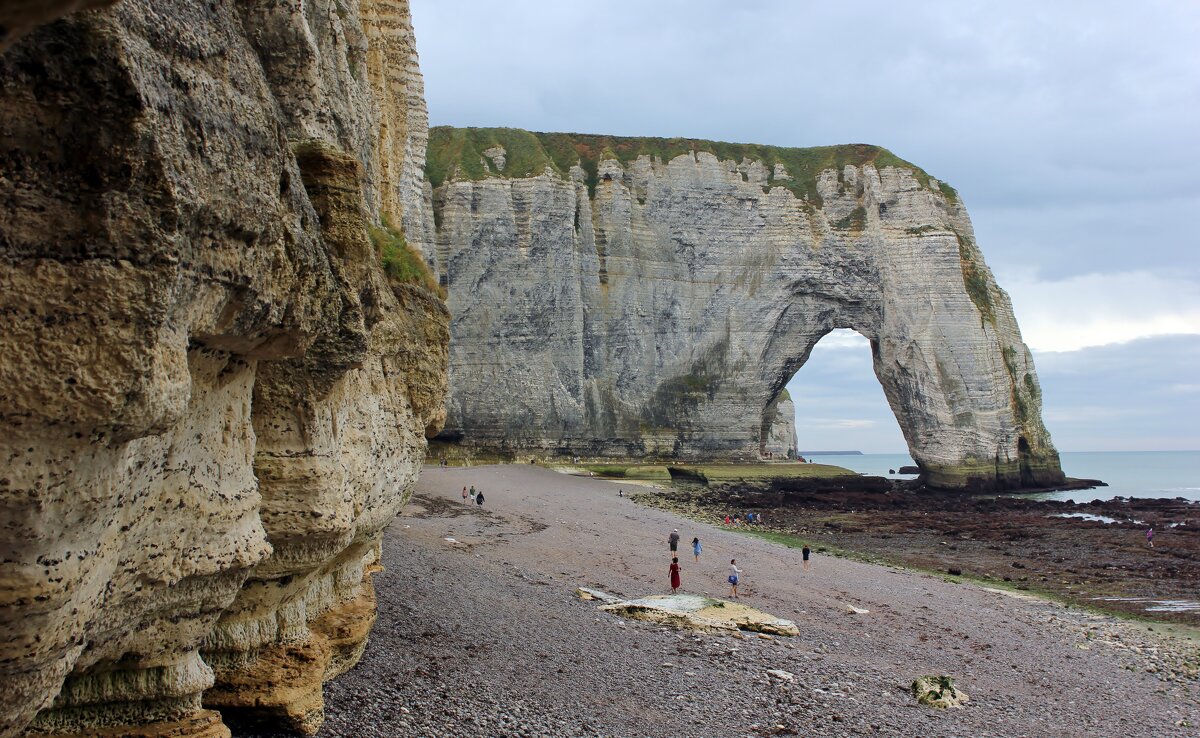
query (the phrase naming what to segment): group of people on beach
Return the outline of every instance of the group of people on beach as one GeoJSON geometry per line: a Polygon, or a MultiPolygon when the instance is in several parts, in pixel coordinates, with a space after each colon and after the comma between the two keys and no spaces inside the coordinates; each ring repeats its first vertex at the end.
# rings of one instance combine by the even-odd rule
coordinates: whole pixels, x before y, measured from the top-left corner
{"type": "MultiPolygon", "coordinates": [[[[670,586],[673,594],[677,593],[681,586],[681,568],[678,557],[678,547],[681,539],[679,529],[674,529],[668,536],[667,542],[671,556],[671,563],[669,567],[670,586]]],[[[727,580],[730,586],[729,598],[734,599],[739,598],[738,587],[744,570],[738,567],[736,559],[731,559],[727,580]]],[[[698,564],[703,550],[699,537],[694,537],[691,543],[695,562],[698,564]]],[[[806,542],[802,549],[803,570],[808,571],[810,567],[811,550],[806,542]]]]}
{"type": "Polygon", "coordinates": [[[726,526],[739,527],[743,524],[748,526],[753,525],[760,525],[764,522],[762,513],[757,513],[749,511],[743,514],[736,513],[728,513],[725,515],[724,522],[726,526]]]}
{"type": "Polygon", "coordinates": [[[484,496],[482,490],[477,491],[474,485],[471,485],[468,492],[468,487],[464,486],[462,490],[462,497],[464,504],[469,504],[468,499],[475,502],[478,507],[482,507],[484,503],[484,496]]]}

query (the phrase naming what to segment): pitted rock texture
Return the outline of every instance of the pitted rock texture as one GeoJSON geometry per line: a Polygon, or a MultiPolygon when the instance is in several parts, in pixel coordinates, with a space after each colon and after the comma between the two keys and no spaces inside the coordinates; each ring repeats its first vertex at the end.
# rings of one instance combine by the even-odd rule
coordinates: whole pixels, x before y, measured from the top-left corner
{"type": "Polygon", "coordinates": [[[425,286],[390,281],[367,234],[380,221],[432,223],[420,174],[427,131],[407,2],[126,0],[112,7],[53,19],[54,2],[35,21],[43,21],[0,55],[0,485],[0,734],[228,736],[220,717],[202,703],[309,732],[321,724],[321,683],[355,663],[375,615],[369,573],[378,569],[380,533],[408,497],[424,456],[426,435],[441,428],[449,318],[443,302],[425,286]]]}
{"type": "Polygon", "coordinates": [[[971,223],[955,191],[884,149],[864,145],[795,149],[696,141],[531,133],[515,129],[432,129],[427,168],[439,222],[437,262],[448,288],[452,316],[451,381],[446,438],[476,445],[590,454],[680,457],[756,457],[763,451],[767,410],[822,336],[836,328],[852,328],[871,340],[875,369],[915,458],[935,487],[992,489],[1028,487],[1062,482],[1058,459],[1040,416],[1040,392],[1030,354],[1022,342],[1007,295],[997,287],[975,244],[971,223]]]}

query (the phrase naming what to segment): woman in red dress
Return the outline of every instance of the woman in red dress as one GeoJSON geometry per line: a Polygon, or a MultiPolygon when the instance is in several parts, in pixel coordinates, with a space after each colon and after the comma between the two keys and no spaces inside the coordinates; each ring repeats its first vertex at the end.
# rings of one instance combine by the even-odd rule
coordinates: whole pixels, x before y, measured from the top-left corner
{"type": "Polygon", "coordinates": [[[681,585],[680,573],[681,569],[678,563],[678,557],[673,557],[669,570],[672,593],[676,593],[681,585]]]}

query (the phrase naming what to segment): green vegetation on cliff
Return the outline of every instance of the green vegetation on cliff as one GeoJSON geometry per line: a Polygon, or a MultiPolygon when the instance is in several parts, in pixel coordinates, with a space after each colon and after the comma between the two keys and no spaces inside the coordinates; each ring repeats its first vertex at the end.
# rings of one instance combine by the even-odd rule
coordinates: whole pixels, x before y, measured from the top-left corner
{"type": "Polygon", "coordinates": [[[399,283],[415,283],[423,286],[445,299],[445,290],[440,287],[424,259],[408,245],[403,233],[392,225],[385,216],[380,227],[373,226],[369,228],[370,239],[390,280],[399,283]]]}
{"type": "MultiPolygon", "coordinates": [[[[840,178],[843,167],[873,164],[878,168],[893,167],[910,170],[924,187],[932,188],[931,177],[918,167],[877,146],[862,144],[801,148],[729,143],[682,138],[625,137],[566,133],[540,133],[508,128],[457,128],[444,126],[431,128],[425,173],[435,188],[450,179],[480,180],[493,176],[524,178],[542,173],[547,167],[564,176],[576,163],[585,171],[589,191],[594,192],[599,180],[599,163],[605,159],[615,159],[625,166],[644,155],[666,162],[678,156],[698,152],[709,152],[722,160],[743,161],[760,161],[768,168],[770,185],[785,187],[798,197],[818,206],[823,205],[815,187],[819,173],[831,169],[838,171],[840,178]],[[505,149],[506,163],[499,172],[483,152],[497,146],[505,149]],[[775,167],[782,164],[788,177],[775,177],[775,167]]],[[[950,202],[957,199],[956,190],[939,182],[937,188],[950,202]]]]}
{"type": "Polygon", "coordinates": [[[965,289],[980,313],[982,318],[994,326],[996,321],[995,308],[987,278],[979,265],[982,259],[972,241],[955,232],[959,245],[960,261],[965,289]]]}

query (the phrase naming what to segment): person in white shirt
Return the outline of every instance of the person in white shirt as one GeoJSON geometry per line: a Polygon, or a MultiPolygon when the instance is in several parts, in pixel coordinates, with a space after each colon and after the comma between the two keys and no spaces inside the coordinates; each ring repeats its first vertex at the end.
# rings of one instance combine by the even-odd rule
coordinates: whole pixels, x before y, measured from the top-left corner
{"type": "Polygon", "coordinates": [[[736,559],[731,559],[730,566],[730,573],[728,579],[731,586],[730,598],[738,598],[738,592],[737,590],[742,570],[737,567],[736,563],[736,559]]]}

